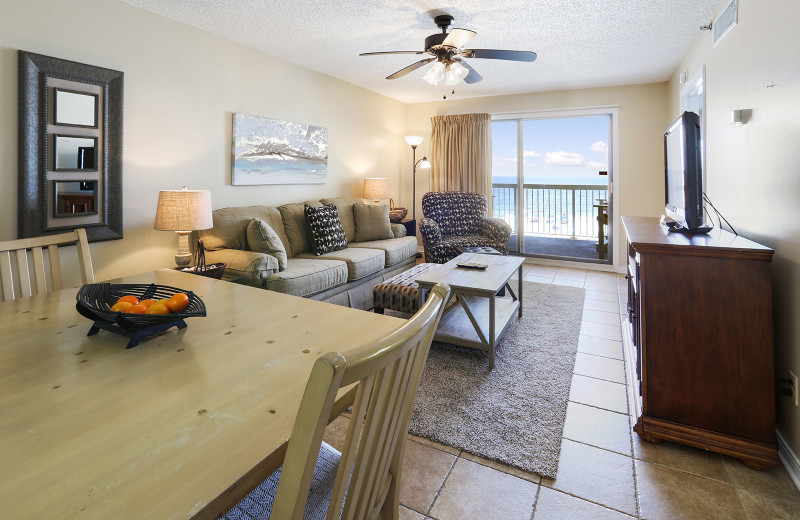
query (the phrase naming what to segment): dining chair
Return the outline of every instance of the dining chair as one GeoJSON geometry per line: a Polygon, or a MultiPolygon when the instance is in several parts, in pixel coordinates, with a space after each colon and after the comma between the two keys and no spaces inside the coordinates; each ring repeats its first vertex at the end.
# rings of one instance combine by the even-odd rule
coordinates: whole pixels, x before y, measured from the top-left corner
{"type": "Polygon", "coordinates": [[[68,233],[0,242],[0,280],[2,284],[3,301],[45,293],[62,288],[62,276],[58,247],[76,244],[81,277],[84,284],[95,282],[86,232],[81,228],[68,233]],[[43,254],[46,247],[47,255],[43,254]],[[16,285],[19,291],[14,291],[16,285]],[[28,263],[32,259],[32,266],[28,263]]]}
{"type": "Polygon", "coordinates": [[[437,284],[423,307],[406,323],[386,337],[342,353],[328,353],[316,361],[305,390],[289,442],[283,465],[223,517],[229,520],[238,520],[259,518],[290,519],[396,520],[399,514],[399,490],[406,435],[421,374],[437,326],[451,289],[446,284],[437,284]],[[358,383],[342,453],[321,441],[339,389],[358,383]]]}

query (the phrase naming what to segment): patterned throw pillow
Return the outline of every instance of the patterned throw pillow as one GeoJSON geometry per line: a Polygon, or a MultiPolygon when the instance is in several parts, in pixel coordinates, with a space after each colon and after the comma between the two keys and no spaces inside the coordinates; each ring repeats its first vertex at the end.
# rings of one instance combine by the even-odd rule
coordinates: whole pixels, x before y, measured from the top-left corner
{"type": "Polygon", "coordinates": [[[313,207],[309,205],[305,205],[304,212],[311,231],[314,249],[314,252],[317,256],[333,251],[344,249],[347,247],[346,237],[339,216],[338,211],[335,204],[329,204],[319,208],[313,207]]]}

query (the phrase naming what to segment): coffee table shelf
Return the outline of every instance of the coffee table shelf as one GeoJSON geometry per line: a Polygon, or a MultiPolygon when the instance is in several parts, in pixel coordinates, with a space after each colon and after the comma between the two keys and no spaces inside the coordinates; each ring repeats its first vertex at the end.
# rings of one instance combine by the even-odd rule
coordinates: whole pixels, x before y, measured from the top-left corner
{"type": "MultiPolygon", "coordinates": [[[[482,341],[461,304],[457,303],[448,308],[442,317],[435,336],[435,340],[451,343],[455,343],[473,348],[489,351],[489,347],[482,341]]],[[[510,323],[519,306],[519,301],[508,298],[496,298],[495,303],[495,344],[505,331],[510,323]]],[[[489,338],[489,312],[490,302],[488,298],[472,296],[459,296],[464,298],[474,316],[484,338],[489,338]]]]}

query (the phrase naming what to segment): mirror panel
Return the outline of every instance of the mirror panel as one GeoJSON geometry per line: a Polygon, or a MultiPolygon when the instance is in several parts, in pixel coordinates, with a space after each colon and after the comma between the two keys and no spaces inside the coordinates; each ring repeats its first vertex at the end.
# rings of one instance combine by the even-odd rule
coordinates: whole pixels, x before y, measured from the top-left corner
{"type": "Polygon", "coordinates": [[[54,135],[54,169],[58,171],[71,170],[80,170],[97,171],[97,139],[88,137],[67,136],[61,135],[54,135]]]}
{"type": "Polygon", "coordinates": [[[97,213],[96,182],[92,181],[54,181],[54,217],[71,217],[85,215],[92,215],[97,213]]]}
{"type": "Polygon", "coordinates": [[[55,110],[55,119],[54,123],[58,125],[66,125],[92,127],[97,128],[97,96],[91,94],[56,88],[55,91],[54,106],[55,110]]]}

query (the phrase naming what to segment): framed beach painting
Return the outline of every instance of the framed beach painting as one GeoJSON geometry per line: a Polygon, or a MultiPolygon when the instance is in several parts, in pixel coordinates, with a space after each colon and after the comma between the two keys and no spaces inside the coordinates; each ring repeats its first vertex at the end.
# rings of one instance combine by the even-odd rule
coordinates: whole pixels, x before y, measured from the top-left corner
{"type": "Polygon", "coordinates": [[[328,132],[326,128],[238,113],[233,113],[232,185],[295,184],[318,184],[327,182],[327,150],[328,132]]]}

